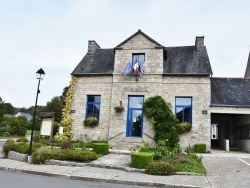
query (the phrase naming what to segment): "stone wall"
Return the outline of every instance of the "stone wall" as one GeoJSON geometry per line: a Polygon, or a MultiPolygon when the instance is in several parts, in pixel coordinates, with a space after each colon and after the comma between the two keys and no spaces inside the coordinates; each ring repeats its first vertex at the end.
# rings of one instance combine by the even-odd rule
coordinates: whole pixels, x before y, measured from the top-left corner
{"type": "Polygon", "coordinates": [[[181,139],[180,144],[183,149],[185,149],[190,145],[191,147],[195,145],[198,141],[206,143],[208,150],[211,146],[210,139],[210,131],[211,123],[209,109],[210,111],[210,106],[209,108],[211,98],[210,83],[210,77],[201,77],[179,76],[165,76],[163,79],[163,97],[166,101],[170,102],[173,108],[173,113],[175,113],[175,97],[192,97],[192,128],[191,132],[181,135],[181,139]],[[207,111],[207,114],[203,114],[202,111],[207,111]]]}
{"type": "Polygon", "coordinates": [[[112,76],[90,76],[88,77],[77,77],[77,83],[74,88],[74,101],[72,106],[72,110],[75,110],[75,113],[72,113],[71,116],[73,118],[72,129],[74,135],[72,139],[91,140],[107,140],[108,136],[108,129],[110,122],[109,120],[110,112],[111,90],[112,86],[112,76]],[[83,122],[86,116],[87,95],[101,95],[100,114],[99,125],[94,128],[84,127],[83,122]]]}

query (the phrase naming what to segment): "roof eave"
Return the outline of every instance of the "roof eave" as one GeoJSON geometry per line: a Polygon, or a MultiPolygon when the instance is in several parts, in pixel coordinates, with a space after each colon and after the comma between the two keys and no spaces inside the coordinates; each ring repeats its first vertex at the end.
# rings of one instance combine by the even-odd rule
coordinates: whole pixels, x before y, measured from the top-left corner
{"type": "Polygon", "coordinates": [[[210,107],[228,107],[241,108],[250,108],[250,105],[233,105],[219,104],[211,104],[210,107]]]}

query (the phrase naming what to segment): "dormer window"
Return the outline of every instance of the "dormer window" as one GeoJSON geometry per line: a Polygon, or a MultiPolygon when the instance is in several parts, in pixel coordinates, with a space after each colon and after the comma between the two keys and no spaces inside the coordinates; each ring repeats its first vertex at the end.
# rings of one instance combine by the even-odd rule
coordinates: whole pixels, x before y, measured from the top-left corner
{"type": "Polygon", "coordinates": [[[143,53],[135,53],[137,54],[132,54],[132,65],[133,67],[135,63],[136,63],[137,61],[139,66],[145,62],[145,54],[143,53]]]}

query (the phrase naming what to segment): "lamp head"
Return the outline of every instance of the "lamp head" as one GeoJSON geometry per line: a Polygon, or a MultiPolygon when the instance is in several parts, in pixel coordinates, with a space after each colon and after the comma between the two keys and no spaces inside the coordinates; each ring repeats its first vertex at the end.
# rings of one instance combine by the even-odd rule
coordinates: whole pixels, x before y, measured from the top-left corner
{"type": "Polygon", "coordinates": [[[37,79],[42,80],[43,80],[43,79],[45,75],[45,73],[43,69],[41,67],[36,73],[36,75],[37,79]]]}

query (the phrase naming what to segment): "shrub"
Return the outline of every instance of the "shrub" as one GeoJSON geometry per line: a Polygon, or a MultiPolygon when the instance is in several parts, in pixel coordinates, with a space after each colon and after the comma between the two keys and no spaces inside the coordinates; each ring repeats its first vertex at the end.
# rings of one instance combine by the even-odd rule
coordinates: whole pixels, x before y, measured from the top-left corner
{"type": "Polygon", "coordinates": [[[153,161],[154,154],[153,153],[143,152],[134,152],[132,153],[131,154],[131,166],[137,168],[145,168],[148,164],[149,162],[153,161]]]}
{"type": "Polygon", "coordinates": [[[52,150],[51,149],[46,147],[47,146],[42,146],[44,147],[41,147],[32,153],[32,160],[34,164],[44,164],[45,160],[51,159],[53,155],[52,152],[52,150]]]}
{"type": "Polygon", "coordinates": [[[144,101],[143,106],[143,110],[146,116],[152,120],[155,133],[154,137],[154,141],[157,142],[160,140],[167,140],[168,146],[173,148],[177,145],[179,141],[179,137],[176,129],[176,125],[178,121],[176,117],[173,113],[171,109],[171,104],[166,102],[161,96],[156,96],[148,98],[144,101]]]}
{"type": "Polygon", "coordinates": [[[145,173],[155,175],[171,175],[175,174],[176,170],[175,166],[173,164],[163,161],[151,161],[147,166],[145,170],[145,173]]]}
{"type": "Polygon", "coordinates": [[[34,134],[33,137],[33,142],[38,142],[39,140],[39,135],[38,134],[34,134]]]}
{"type": "Polygon", "coordinates": [[[109,144],[105,143],[93,143],[93,151],[97,153],[98,154],[100,154],[105,155],[109,153],[109,144]]]}
{"type": "Polygon", "coordinates": [[[206,144],[204,143],[197,143],[195,147],[195,151],[198,153],[205,153],[206,151],[206,144]]]}
{"type": "Polygon", "coordinates": [[[95,152],[83,150],[78,150],[68,149],[64,149],[66,150],[62,150],[55,155],[54,158],[54,159],[61,160],[72,161],[83,162],[87,162],[92,161],[97,159],[97,156],[95,152]]]}
{"type": "Polygon", "coordinates": [[[10,135],[25,136],[27,130],[26,127],[27,122],[26,118],[20,117],[12,117],[14,118],[10,118],[10,119],[7,123],[6,132],[10,135]]]}
{"type": "Polygon", "coordinates": [[[59,143],[59,147],[60,146],[62,150],[65,149],[70,148],[72,146],[72,142],[69,140],[64,140],[66,141],[61,141],[63,142],[59,143]]]}
{"type": "Polygon", "coordinates": [[[28,153],[29,148],[29,144],[22,142],[17,144],[16,145],[16,150],[15,151],[19,153],[26,154],[28,153]]]}
{"type": "Polygon", "coordinates": [[[98,125],[98,119],[95,117],[89,117],[84,120],[84,125],[87,127],[94,127],[98,125]]]}
{"type": "Polygon", "coordinates": [[[15,141],[18,142],[28,142],[28,139],[24,137],[20,137],[22,138],[19,138],[15,141]]]}
{"type": "Polygon", "coordinates": [[[7,140],[3,146],[3,150],[6,157],[7,156],[9,151],[15,151],[16,147],[16,144],[14,140],[7,140]]]}
{"type": "Polygon", "coordinates": [[[180,123],[176,125],[176,129],[179,134],[181,134],[191,131],[192,127],[192,125],[190,123],[186,122],[182,123],[180,123]]]}

